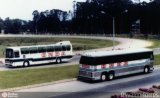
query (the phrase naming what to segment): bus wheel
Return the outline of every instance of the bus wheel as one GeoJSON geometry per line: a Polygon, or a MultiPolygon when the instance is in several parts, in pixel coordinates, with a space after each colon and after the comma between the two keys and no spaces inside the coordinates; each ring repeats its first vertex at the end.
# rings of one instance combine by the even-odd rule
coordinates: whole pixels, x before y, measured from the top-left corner
{"type": "Polygon", "coordinates": [[[106,81],[107,77],[106,78],[106,74],[102,73],[101,77],[101,81],[106,81]]]}
{"type": "Polygon", "coordinates": [[[23,65],[24,67],[28,67],[30,65],[29,62],[30,61],[24,61],[23,65]]]}
{"type": "Polygon", "coordinates": [[[112,72],[108,74],[108,80],[113,80],[114,78],[114,73],[112,72]]]}
{"type": "Polygon", "coordinates": [[[57,58],[56,61],[57,64],[61,63],[61,59],[59,58],[57,58]]]}
{"type": "Polygon", "coordinates": [[[144,67],[144,73],[149,73],[149,67],[144,67]]]}

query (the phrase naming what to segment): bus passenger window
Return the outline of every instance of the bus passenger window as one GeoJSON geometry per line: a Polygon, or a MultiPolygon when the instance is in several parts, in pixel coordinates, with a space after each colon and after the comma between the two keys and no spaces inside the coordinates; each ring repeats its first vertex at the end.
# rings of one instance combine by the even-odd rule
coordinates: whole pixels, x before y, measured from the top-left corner
{"type": "Polygon", "coordinates": [[[54,52],[54,47],[52,46],[47,46],[47,52],[54,52]]]}
{"type": "Polygon", "coordinates": [[[21,48],[21,54],[29,54],[29,49],[27,48],[21,48]]]}
{"type": "Polygon", "coordinates": [[[55,51],[61,51],[61,46],[55,46],[55,51]]]}
{"type": "Polygon", "coordinates": [[[41,53],[46,52],[46,47],[38,47],[38,52],[41,53]]]}
{"type": "Polygon", "coordinates": [[[31,54],[33,54],[38,52],[37,47],[31,47],[30,49],[29,47],[30,53],[31,54]]]}
{"type": "Polygon", "coordinates": [[[66,51],[66,46],[63,45],[62,47],[62,51],[66,51]]]}
{"type": "Polygon", "coordinates": [[[17,50],[15,53],[14,51],[15,58],[18,58],[19,56],[19,52],[17,50]]]}

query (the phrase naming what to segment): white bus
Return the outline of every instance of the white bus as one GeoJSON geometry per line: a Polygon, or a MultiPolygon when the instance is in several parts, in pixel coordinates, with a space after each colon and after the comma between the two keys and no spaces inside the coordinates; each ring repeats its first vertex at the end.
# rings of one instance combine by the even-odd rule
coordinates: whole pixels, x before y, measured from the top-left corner
{"type": "Polygon", "coordinates": [[[108,80],[112,80],[114,77],[119,76],[125,75],[132,74],[140,72],[148,73],[153,71],[154,68],[153,67],[154,60],[153,51],[149,49],[144,48],[142,49],[130,49],[122,50],[106,51],[94,52],[86,53],[82,55],[79,64],[80,62],[80,67],[78,79],[79,78],[91,80],[101,80],[103,81],[108,80]]]}
{"type": "Polygon", "coordinates": [[[5,65],[9,67],[16,66],[22,66],[26,67],[31,65],[40,64],[51,63],[53,62],[60,63],[64,61],[67,61],[71,59],[73,55],[72,50],[72,43],[71,45],[70,41],[63,41],[55,44],[45,45],[41,45],[25,46],[9,47],[6,48],[5,55],[5,65]]]}

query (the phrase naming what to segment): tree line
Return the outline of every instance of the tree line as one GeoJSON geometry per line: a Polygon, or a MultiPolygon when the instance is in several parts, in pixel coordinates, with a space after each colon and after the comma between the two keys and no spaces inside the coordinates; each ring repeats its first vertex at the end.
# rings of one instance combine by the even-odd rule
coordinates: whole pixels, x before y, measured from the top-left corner
{"type": "Polygon", "coordinates": [[[41,12],[37,10],[33,11],[32,16],[33,14],[33,19],[29,21],[18,19],[10,19],[9,17],[4,20],[0,18],[0,28],[1,32],[8,33],[17,34],[22,33],[45,34],[45,33],[56,34],[66,33],[73,34],[111,34],[113,30],[113,20],[114,18],[115,26],[115,30],[116,34],[140,33],[145,34],[160,34],[160,0],[152,0],[149,2],[134,2],[131,0],[86,0],[86,2],[74,2],[74,10],[69,12],[56,9],[48,10],[41,12]],[[138,29],[139,31],[134,32],[134,29],[138,29]],[[137,21],[138,21],[138,26],[135,26],[137,21]]]}

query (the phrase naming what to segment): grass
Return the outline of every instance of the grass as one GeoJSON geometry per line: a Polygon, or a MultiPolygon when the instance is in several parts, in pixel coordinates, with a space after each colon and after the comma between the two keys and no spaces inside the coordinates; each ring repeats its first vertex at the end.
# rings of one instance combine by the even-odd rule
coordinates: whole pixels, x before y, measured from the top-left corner
{"type": "Polygon", "coordinates": [[[0,89],[12,88],[16,87],[25,86],[29,85],[42,83],[56,81],[65,79],[76,78],[78,74],[78,66],[76,65],[71,65],[69,66],[57,67],[49,68],[33,69],[16,70],[8,71],[0,71],[0,89]]]}
{"type": "MultiPolygon", "coordinates": [[[[4,57],[4,52],[6,47],[15,46],[20,46],[35,45],[51,44],[61,41],[63,41],[70,40],[73,45],[73,50],[76,51],[85,50],[92,49],[101,48],[108,47],[112,46],[112,41],[108,40],[94,39],[78,38],[62,38],[60,37],[56,38],[50,37],[44,38],[46,37],[42,38],[44,37],[36,38],[30,37],[22,38],[18,37],[14,37],[12,38],[0,38],[0,57],[4,57]]],[[[119,44],[119,42],[116,42],[116,44],[119,44]]]]}
{"type": "Polygon", "coordinates": [[[160,40],[156,39],[150,39],[148,40],[153,42],[153,45],[147,48],[153,48],[151,49],[156,48],[160,48],[160,40]]]}
{"type": "Polygon", "coordinates": [[[154,56],[155,60],[154,65],[160,65],[160,55],[156,55],[154,56]]]}

